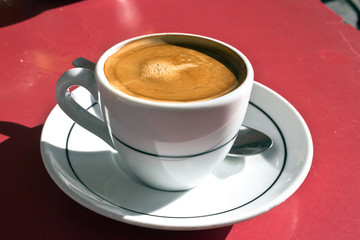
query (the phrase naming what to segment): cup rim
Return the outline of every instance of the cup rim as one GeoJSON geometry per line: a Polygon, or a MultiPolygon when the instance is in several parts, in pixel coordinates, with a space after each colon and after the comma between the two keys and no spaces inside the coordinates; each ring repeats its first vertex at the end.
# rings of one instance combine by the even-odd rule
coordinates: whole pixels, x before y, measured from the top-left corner
{"type": "Polygon", "coordinates": [[[142,35],[125,40],[114,45],[104,52],[96,63],[95,72],[97,83],[101,85],[110,94],[135,104],[151,107],[156,107],[178,109],[187,109],[219,106],[238,99],[239,95],[243,95],[242,92],[246,90],[246,85],[251,84],[254,78],[254,73],[252,65],[246,56],[236,48],[226,43],[216,39],[196,34],[186,33],[168,32],[170,33],[157,33],[142,35]],[[134,97],[112,87],[107,79],[104,71],[104,67],[106,60],[123,46],[130,42],[145,38],[159,36],[172,36],[185,36],[204,39],[211,41],[226,47],[238,55],[243,61],[247,70],[247,74],[243,82],[237,88],[226,94],[219,97],[214,98],[201,101],[181,102],[177,102],[155,101],[134,97]]]}

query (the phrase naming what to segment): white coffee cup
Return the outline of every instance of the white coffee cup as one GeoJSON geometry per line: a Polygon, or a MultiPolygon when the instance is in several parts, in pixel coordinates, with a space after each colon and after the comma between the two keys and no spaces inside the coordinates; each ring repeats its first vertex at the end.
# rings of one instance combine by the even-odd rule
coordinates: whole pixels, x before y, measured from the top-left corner
{"type": "Polygon", "coordinates": [[[71,69],[64,73],[59,79],[56,86],[56,99],[62,110],[77,123],[102,139],[115,149],[116,149],[134,175],[146,184],[157,189],[175,191],[188,189],[196,186],[207,177],[220,162],[225,158],[235,139],[243,121],[248,104],[252,87],[254,75],[252,67],[248,60],[240,51],[225,43],[214,39],[198,35],[178,33],[162,33],[142,36],[130,39],[119,43],[108,50],[101,56],[96,65],[95,72],[82,68],[71,69]],[[192,102],[161,102],[142,99],[130,96],[112,87],[105,76],[104,67],[106,60],[123,46],[130,42],[147,37],[157,37],[178,42],[184,42],[207,48],[214,49],[231,58],[235,66],[244,71],[244,81],[239,87],[223,96],[208,100],[192,102]],[[68,89],[76,84],[85,87],[99,104],[101,108],[104,120],[97,118],[78,105],[71,95],[68,89]]]}

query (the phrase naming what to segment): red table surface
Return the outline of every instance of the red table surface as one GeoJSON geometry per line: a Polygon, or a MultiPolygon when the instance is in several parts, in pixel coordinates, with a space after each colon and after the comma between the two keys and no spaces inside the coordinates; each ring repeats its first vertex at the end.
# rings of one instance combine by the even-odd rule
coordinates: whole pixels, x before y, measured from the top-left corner
{"type": "Polygon", "coordinates": [[[229,239],[360,239],[360,134],[359,130],[360,110],[360,32],[351,26],[343,23],[341,19],[317,0],[290,1],[286,0],[229,1],[159,0],[138,0],[44,1],[32,6],[35,13],[19,21],[0,14],[1,19],[8,17],[0,29],[0,188],[1,195],[0,239],[229,239]],[[78,204],[60,190],[52,180],[44,168],[40,153],[40,135],[47,116],[56,104],[54,93],[55,84],[59,76],[71,66],[72,60],[80,56],[96,61],[103,51],[116,43],[131,37],[154,32],[183,32],[201,34],[224,41],[241,50],[251,61],[255,70],[255,80],[271,88],[287,99],[300,113],[307,123],[313,137],[314,149],[313,164],[306,180],[292,196],[279,206],[260,216],[231,226],[209,230],[177,232],[142,228],[115,221],[97,214],[78,204]]]}

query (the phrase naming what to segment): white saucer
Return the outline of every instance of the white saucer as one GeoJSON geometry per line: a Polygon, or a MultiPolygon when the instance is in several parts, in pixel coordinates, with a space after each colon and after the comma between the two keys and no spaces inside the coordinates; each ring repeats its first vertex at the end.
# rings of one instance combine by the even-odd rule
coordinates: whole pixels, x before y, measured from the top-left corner
{"type": "MultiPolygon", "coordinates": [[[[51,177],[64,192],[80,204],[98,213],[116,220],[135,225],[152,228],[174,230],[188,230],[212,228],[229,225],[254,217],[265,212],[278,205],[292,195],[305,179],[311,165],[313,153],[313,147],[310,133],[304,121],[298,112],[283,98],[273,91],[259,83],[255,83],[252,91],[251,100],[245,119],[244,124],[262,131],[272,137],[275,146],[260,155],[244,158],[226,158],[209,178],[204,181],[202,185],[190,190],[182,192],[166,192],[147,187],[130,177],[118,154],[97,137],[88,132],[68,118],[58,106],[53,109],[45,123],[41,139],[41,150],[44,163],[51,177]]],[[[87,91],[79,87],[73,93],[77,100],[83,107],[87,108],[95,114],[99,111],[98,104],[94,103],[87,91]]]]}

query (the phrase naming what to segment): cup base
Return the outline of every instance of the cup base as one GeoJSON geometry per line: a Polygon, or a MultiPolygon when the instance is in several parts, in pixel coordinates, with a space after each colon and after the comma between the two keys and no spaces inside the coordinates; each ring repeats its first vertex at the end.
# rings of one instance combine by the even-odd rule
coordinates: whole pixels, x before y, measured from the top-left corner
{"type": "Polygon", "coordinates": [[[217,166],[226,156],[233,144],[234,140],[232,140],[220,148],[203,154],[185,157],[164,157],[149,155],[130,148],[118,142],[114,142],[117,148],[122,161],[125,165],[125,171],[129,173],[130,177],[135,178],[146,185],[159,190],[168,191],[185,191],[197,186],[208,177],[217,166]]]}

